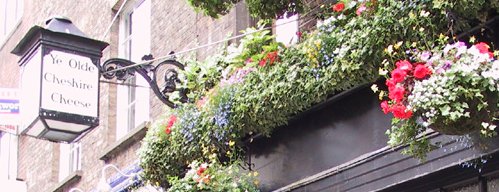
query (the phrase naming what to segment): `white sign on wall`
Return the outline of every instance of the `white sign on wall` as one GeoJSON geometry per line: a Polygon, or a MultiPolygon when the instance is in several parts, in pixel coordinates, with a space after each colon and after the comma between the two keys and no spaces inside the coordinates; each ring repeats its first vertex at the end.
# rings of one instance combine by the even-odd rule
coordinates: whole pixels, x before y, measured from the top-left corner
{"type": "Polygon", "coordinates": [[[19,101],[19,94],[17,89],[5,88],[0,88],[0,131],[7,132],[13,134],[17,134],[17,130],[20,123],[20,119],[19,114],[20,110],[19,101]]]}
{"type": "Polygon", "coordinates": [[[92,62],[90,58],[65,52],[52,50],[52,51],[43,57],[43,66],[41,79],[42,83],[41,108],[48,110],[51,110],[73,114],[93,117],[97,117],[98,109],[98,96],[99,70],[92,62]]]}

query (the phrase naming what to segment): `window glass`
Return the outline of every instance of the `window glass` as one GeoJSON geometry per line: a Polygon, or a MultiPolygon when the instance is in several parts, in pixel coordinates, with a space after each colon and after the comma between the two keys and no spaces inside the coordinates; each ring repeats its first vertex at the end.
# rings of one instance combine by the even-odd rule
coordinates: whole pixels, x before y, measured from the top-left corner
{"type": "Polygon", "coordinates": [[[20,21],[21,17],[23,13],[23,0],[0,0],[0,46],[6,40],[20,21]]]}
{"type": "Polygon", "coordinates": [[[60,144],[59,170],[59,181],[62,181],[72,173],[76,171],[81,170],[81,144],[79,143],[74,143],[70,144],[60,144]]]}
{"type": "Polygon", "coordinates": [[[1,132],[0,133],[0,180],[15,180],[17,176],[17,141],[18,137],[15,135],[9,133],[1,132]]]}
{"type": "MultiPolygon", "coordinates": [[[[143,1],[131,1],[124,10],[120,17],[120,57],[128,59],[136,63],[140,63],[143,56],[150,54],[150,17],[151,13],[150,0],[145,0],[143,1]]],[[[135,74],[135,76],[123,82],[123,85],[118,85],[117,98],[117,138],[118,140],[131,130],[135,128],[142,123],[149,121],[149,96],[150,92],[148,84],[146,80],[142,78],[139,74],[135,74]]]]}

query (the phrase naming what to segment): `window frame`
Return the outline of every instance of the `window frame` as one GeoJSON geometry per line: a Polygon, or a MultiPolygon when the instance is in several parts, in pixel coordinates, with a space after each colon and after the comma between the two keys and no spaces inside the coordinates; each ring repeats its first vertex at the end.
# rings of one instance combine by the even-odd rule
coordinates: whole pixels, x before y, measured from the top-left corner
{"type": "MultiPolygon", "coordinates": [[[[143,52],[143,55],[150,54],[151,44],[150,46],[151,34],[151,0],[134,0],[127,3],[119,16],[119,57],[136,62],[141,62],[136,54],[143,52]],[[134,19],[144,19],[144,17],[147,21],[136,22],[138,26],[147,25],[146,29],[134,26],[134,19]],[[141,12],[137,13],[140,9],[141,12]]],[[[150,91],[147,82],[137,72],[135,75],[124,81],[117,87],[117,91],[116,140],[120,139],[143,123],[150,121],[150,91]]]]}

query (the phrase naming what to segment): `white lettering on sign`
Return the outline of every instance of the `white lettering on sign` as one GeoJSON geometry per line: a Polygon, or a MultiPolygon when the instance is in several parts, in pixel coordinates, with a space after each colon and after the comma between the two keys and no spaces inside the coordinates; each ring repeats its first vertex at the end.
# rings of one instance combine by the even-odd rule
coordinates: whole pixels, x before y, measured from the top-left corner
{"type": "Polygon", "coordinates": [[[42,108],[57,111],[86,116],[97,117],[98,95],[98,69],[92,62],[90,58],[82,56],[59,51],[52,51],[43,57],[42,88],[42,108]]]}

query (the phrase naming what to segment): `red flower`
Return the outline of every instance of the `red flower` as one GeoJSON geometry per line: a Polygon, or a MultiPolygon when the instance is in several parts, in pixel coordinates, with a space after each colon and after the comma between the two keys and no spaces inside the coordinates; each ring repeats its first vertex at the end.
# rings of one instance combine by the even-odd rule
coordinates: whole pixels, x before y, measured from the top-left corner
{"type": "Polygon", "coordinates": [[[395,86],[394,88],[389,91],[389,98],[397,102],[399,102],[403,100],[405,94],[405,90],[404,87],[400,86],[395,86]]]}
{"type": "Polygon", "coordinates": [[[197,171],[197,175],[201,176],[204,172],[206,169],[205,167],[199,167],[197,171]]]}
{"type": "Polygon", "coordinates": [[[177,118],[175,115],[171,115],[165,129],[165,133],[168,134],[172,133],[171,132],[171,128],[174,124],[176,122],[177,118]]]}
{"type": "Polygon", "coordinates": [[[272,51],[274,52],[269,52],[266,57],[270,62],[269,63],[269,64],[273,64],[276,60],[277,58],[278,60],[278,52],[276,51],[272,51]]]}
{"type": "Polygon", "coordinates": [[[490,49],[489,45],[485,44],[487,43],[480,42],[480,43],[475,44],[475,47],[478,49],[480,53],[488,53],[489,51],[489,47],[490,49]]]}
{"type": "Polygon", "coordinates": [[[167,127],[168,126],[169,127],[174,126],[172,125],[176,122],[177,118],[175,115],[171,115],[169,119],[167,127]]]}
{"type": "Polygon", "coordinates": [[[267,54],[261,61],[260,59],[259,66],[263,67],[267,65],[267,61],[269,65],[273,64],[277,59],[278,61],[278,51],[275,51],[271,52],[267,53],[267,54]]]}
{"type": "Polygon", "coordinates": [[[407,72],[404,70],[402,70],[398,68],[396,69],[394,69],[391,73],[392,80],[396,83],[404,81],[406,76],[407,76],[407,72]]]}
{"type": "Polygon", "coordinates": [[[403,70],[407,72],[412,70],[413,66],[412,65],[409,61],[405,60],[399,60],[401,61],[397,61],[396,64],[397,68],[403,70]]]}
{"type": "Polygon", "coordinates": [[[412,115],[412,111],[407,109],[406,106],[405,106],[401,104],[397,104],[397,105],[392,106],[392,112],[395,118],[402,119],[407,119],[411,117],[412,115]]]}
{"type": "Polygon", "coordinates": [[[338,12],[340,12],[344,10],[345,6],[346,5],[342,2],[339,2],[332,6],[333,11],[338,12]]]}
{"type": "Polygon", "coordinates": [[[477,49],[478,49],[480,53],[484,54],[488,54],[491,59],[493,58],[493,53],[489,51],[490,46],[488,44],[481,42],[474,45],[477,49]]]}
{"type": "Polygon", "coordinates": [[[389,89],[389,90],[393,89],[396,85],[397,84],[393,79],[389,79],[387,80],[386,80],[385,84],[389,89]]]}
{"type": "Polygon", "coordinates": [[[362,3],[358,8],[356,11],[356,13],[359,17],[361,15],[363,11],[367,10],[367,6],[366,8],[365,3],[362,3]]]}
{"type": "Polygon", "coordinates": [[[264,67],[266,65],[267,61],[266,59],[263,59],[259,61],[259,66],[264,67]]]}
{"type": "Polygon", "coordinates": [[[392,111],[391,110],[391,109],[387,101],[383,101],[381,104],[381,107],[384,113],[387,114],[392,111]]]}
{"type": "Polygon", "coordinates": [[[431,75],[432,73],[432,71],[424,64],[418,64],[415,68],[414,73],[414,77],[418,79],[422,79],[426,77],[427,75],[431,75]]]}

